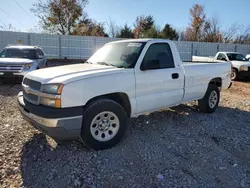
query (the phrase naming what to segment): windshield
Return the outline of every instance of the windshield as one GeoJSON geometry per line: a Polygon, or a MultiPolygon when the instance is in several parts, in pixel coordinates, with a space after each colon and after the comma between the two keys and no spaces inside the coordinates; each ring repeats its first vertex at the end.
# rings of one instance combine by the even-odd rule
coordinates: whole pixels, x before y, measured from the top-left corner
{"type": "Polygon", "coordinates": [[[228,53],[227,55],[229,60],[234,61],[247,61],[247,59],[241,54],[232,53],[228,53]]]}
{"type": "Polygon", "coordinates": [[[11,48],[7,48],[3,50],[0,54],[0,58],[22,58],[33,59],[37,59],[36,50],[34,49],[25,49],[11,48]]]}
{"type": "Polygon", "coordinates": [[[105,45],[101,48],[92,56],[87,60],[87,63],[99,64],[121,68],[134,68],[135,65],[143,48],[145,44],[145,42],[121,42],[117,43],[110,43],[105,45]]]}

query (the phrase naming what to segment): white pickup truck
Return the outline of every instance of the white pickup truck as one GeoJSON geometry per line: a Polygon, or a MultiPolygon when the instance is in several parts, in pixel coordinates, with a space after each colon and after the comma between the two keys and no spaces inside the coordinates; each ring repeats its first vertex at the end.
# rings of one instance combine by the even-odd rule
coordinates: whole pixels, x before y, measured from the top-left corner
{"type": "Polygon", "coordinates": [[[199,63],[200,61],[207,62],[217,62],[226,61],[231,62],[232,66],[232,72],[231,79],[234,80],[242,79],[246,78],[250,78],[250,63],[248,59],[241,54],[236,52],[219,52],[214,56],[216,57],[210,57],[194,56],[192,57],[192,61],[194,62],[198,61],[199,63]]]}
{"type": "Polygon", "coordinates": [[[200,111],[208,113],[214,112],[219,103],[220,95],[220,90],[229,88],[231,85],[231,64],[227,62],[214,64],[204,63],[187,63],[183,64],[176,47],[172,41],[156,39],[135,39],[133,40],[125,40],[108,43],[101,48],[83,64],[69,65],[38,70],[32,72],[25,75],[22,85],[23,91],[18,94],[18,98],[19,108],[24,118],[28,121],[35,127],[46,134],[56,139],[72,139],[79,138],[89,147],[96,150],[109,148],[118,143],[123,136],[128,126],[128,118],[155,111],[164,108],[175,106],[188,101],[198,100],[198,104],[200,111]]]}
{"type": "Polygon", "coordinates": [[[247,54],[245,58],[249,61],[250,61],[250,54],[247,54]]]}

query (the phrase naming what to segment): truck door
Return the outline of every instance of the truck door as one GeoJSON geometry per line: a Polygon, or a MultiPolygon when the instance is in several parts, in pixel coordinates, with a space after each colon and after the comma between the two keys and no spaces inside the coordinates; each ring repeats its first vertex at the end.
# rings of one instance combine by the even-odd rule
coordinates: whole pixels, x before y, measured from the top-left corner
{"type": "Polygon", "coordinates": [[[141,55],[143,56],[140,66],[135,68],[136,88],[136,96],[137,106],[136,110],[137,114],[153,111],[157,109],[180,104],[181,103],[184,91],[184,71],[181,65],[175,66],[174,60],[171,48],[168,42],[162,42],[160,43],[154,43],[145,46],[146,51],[143,51],[141,55]]]}

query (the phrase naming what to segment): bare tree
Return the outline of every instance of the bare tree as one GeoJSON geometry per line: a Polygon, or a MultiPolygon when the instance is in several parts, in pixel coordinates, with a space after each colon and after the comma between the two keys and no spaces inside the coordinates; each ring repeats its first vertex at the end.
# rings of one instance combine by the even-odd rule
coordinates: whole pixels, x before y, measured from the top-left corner
{"type": "Polygon", "coordinates": [[[243,44],[250,44],[250,26],[248,26],[243,33],[240,34],[235,37],[234,43],[243,44]]]}
{"type": "Polygon", "coordinates": [[[229,29],[226,29],[223,33],[223,42],[228,43],[232,43],[234,41],[235,37],[239,31],[240,25],[236,23],[235,23],[231,25],[229,29]]]}
{"type": "Polygon", "coordinates": [[[116,24],[115,21],[110,19],[109,23],[108,24],[107,23],[109,32],[108,33],[110,37],[114,38],[118,36],[120,31],[120,30],[116,24]]]}
{"type": "Polygon", "coordinates": [[[203,36],[203,41],[206,42],[223,42],[222,32],[221,34],[220,29],[220,28],[218,20],[215,16],[214,18],[212,18],[206,21],[204,25],[203,35],[202,38],[203,36]]]}
{"type": "Polygon", "coordinates": [[[17,31],[17,29],[11,24],[7,24],[9,25],[3,24],[5,25],[0,25],[0,29],[4,31],[17,31]]]}

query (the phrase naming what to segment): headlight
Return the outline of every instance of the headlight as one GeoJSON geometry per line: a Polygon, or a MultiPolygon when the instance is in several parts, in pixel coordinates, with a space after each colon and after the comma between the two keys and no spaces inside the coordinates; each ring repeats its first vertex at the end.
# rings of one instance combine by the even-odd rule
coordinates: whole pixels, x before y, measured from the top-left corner
{"type": "Polygon", "coordinates": [[[240,69],[240,71],[248,71],[248,66],[241,66],[240,69]]]}
{"type": "Polygon", "coordinates": [[[34,65],[31,63],[27,64],[24,64],[23,67],[25,69],[29,69],[34,65]]]}
{"type": "Polygon", "coordinates": [[[63,85],[61,84],[44,84],[46,85],[42,85],[42,91],[43,93],[47,93],[48,96],[41,96],[40,100],[40,104],[47,106],[53,107],[56,108],[60,108],[61,106],[61,101],[60,94],[62,93],[63,85]]]}
{"type": "Polygon", "coordinates": [[[61,84],[45,84],[47,85],[43,85],[42,88],[42,92],[52,94],[61,94],[63,87],[63,85],[61,84]]]}
{"type": "Polygon", "coordinates": [[[40,102],[40,104],[47,106],[53,107],[56,108],[61,108],[61,99],[53,99],[41,97],[40,102]]]}

